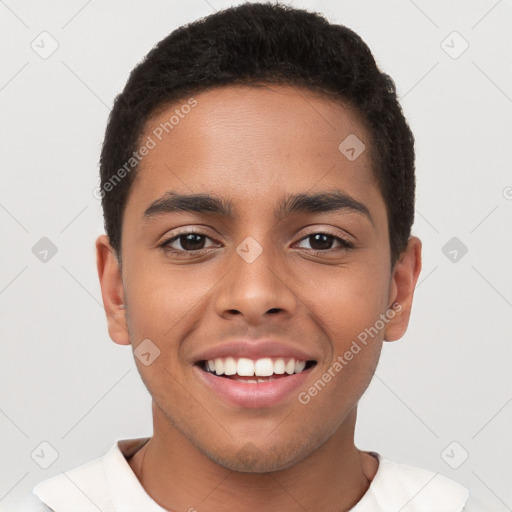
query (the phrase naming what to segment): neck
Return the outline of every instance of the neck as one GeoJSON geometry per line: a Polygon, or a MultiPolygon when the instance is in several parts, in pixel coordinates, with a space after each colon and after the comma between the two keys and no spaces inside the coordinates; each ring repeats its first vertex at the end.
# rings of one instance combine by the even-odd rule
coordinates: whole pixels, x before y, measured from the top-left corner
{"type": "Polygon", "coordinates": [[[360,451],[354,445],[353,438],[356,416],[356,407],[352,410],[337,431],[313,453],[297,464],[285,469],[268,473],[245,473],[232,471],[216,463],[201,452],[164,418],[159,410],[153,404],[154,435],[130,461],[130,466],[146,491],[160,506],[170,511],[183,510],[210,512],[221,510],[228,512],[252,509],[264,512],[284,510],[291,512],[302,512],[306,510],[335,510],[341,512],[350,510],[366,492],[377,469],[378,461],[368,454],[360,451]]]}

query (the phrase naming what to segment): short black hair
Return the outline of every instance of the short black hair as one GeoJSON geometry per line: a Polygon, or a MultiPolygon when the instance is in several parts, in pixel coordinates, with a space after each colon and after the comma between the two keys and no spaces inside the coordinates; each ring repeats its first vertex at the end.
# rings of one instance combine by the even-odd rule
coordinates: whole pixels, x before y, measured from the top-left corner
{"type": "Polygon", "coordinates": [[[123,214],[138,167],[134,154],[147,121],[158,109],[211,88],[234,84],[254,86],[274,84],[299,86],[338,100],[354,109],[361,123],[371,133],[370,152],[373,172],[387,207],[392,266],[407,244],[414,219],[415,182],[414,161],[414,138],[401,109],[393,80],[378,68],[370,50],[361,37],[345,26],[331,23],[320,14],[275,3],[246,3],[214,13],[178,28],[158,43],[132,71],[122,93],[116,97],[108,122],[100,158],[100,184],[105,230],[120,263],[123,214]]]}

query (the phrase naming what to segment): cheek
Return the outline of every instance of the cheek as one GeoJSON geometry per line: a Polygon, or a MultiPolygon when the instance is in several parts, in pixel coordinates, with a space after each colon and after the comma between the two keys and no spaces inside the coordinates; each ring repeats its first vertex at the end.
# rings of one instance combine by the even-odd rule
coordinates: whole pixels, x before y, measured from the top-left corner
{"type": "Polygon", "coordinates": [[[365,280],[360,273],[345,273],[342,279],[332,279],[324,286],[316,288],[315,295],[310,297],[312,313],[327,339],[331,349],[318,369],[316,380],[310,388],[304,390],[298,400],[303,404],[311,404],[311,411],[336,410],[339,414],[333,414],[330,419],[330,428],[335,429],[365,391],[372,378],[380,356],[383,340],[382,330],[375,327],[386,307],[386,294],[381,290],[387,288],[378,282],[378,276],[367,270],[365,280]]]}
{"type": "Polygon", "coordinates": [[[304,289],[304,300],[316,317],[319,325],[324,327],[337,352],[344,352],[346,346],[362,332],[375,324],[380,314],[386,311],[389,282],[389,275],[375,267],[358,267],[347,268],[334,268],[327,274],[324,268],[315,273],[310,273],[309,279],[311,283],[322,282],[321,286],[310,286],[304,289]]]}
{"type": "Polygon", "coordinates": [[[177,332],[185,331],[190,322],[204,307],[205,301],[212,286],[212,274],[204,274],[197,270],[191,271],[191,267],[158,265],[153,267],[142,266],[130,274],[130,280],[125,283],[125,289],[134,334],[138,336],[153,337],[163,343],[171,338],[175,338],[177,332]]]}
{"type": "MultiPolygon", "coordinates": [[[[379,359],[383,341],[381,314],[385,313],[387,306],[388,275],[377,268],[354,268],[334,269],[329,277],[322,276],[322,287],[312,287],[308,302],[308,306],[317,323],[324,332],[331,346],[331,351],[319,369],[315,389],[306,390],[308,397],[316,396],[317,407],[327,407],[335,403],[341,412],[354,404],[364,392],[372,377],[379,359]]],[[[313,274],[310,279],[316,279],[313,274]]]]}

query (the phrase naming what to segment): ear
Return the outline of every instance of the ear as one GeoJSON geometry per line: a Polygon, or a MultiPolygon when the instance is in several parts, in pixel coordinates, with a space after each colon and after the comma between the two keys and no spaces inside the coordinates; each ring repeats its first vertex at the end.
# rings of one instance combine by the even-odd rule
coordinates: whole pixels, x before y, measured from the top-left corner
{"type": "Polygon", "coordinates": [[[421,269],[421,241],[416,237],[410,237],[406,249],[400,254],[399,258],[394,267],[392,277],[388,306],[396,313],[392,318],[389,314],[390,319],[386,326],[384,333],[384,341],[394,341],[400,339],[405,333],[408,326],[412,305],[414,292],[421,269]]]}
{"type": "Polygon", "coordinates": [[[115,250],[112,248],[106,235],[100,235],[96,241],[96,248],[97,268],[101,289],[104,307],[107,319],[109,335],[114,342],[121,345],[130,345],[127,326],[123,284],[122,277],[115,250]]]}

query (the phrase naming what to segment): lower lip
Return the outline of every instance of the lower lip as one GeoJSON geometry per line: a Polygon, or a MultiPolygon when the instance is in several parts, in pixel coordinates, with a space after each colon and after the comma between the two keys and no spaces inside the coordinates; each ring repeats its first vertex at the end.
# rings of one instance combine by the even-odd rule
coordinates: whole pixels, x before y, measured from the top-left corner
{"type": "Polygon", "coordinates": [[[222,398],[235,405],[248,408],[258,408],[271,406],[277,404],[293,393],[294,391],[306,381],[312,368],[305,370],[298,374],[293,374],[286,377],[267,382],[251,383],[246,383],[228,378],[216,376],[199,368],[198,366],[194,366],[194,370],[198,373],[199,378],[211,389],[222,398]]]}

